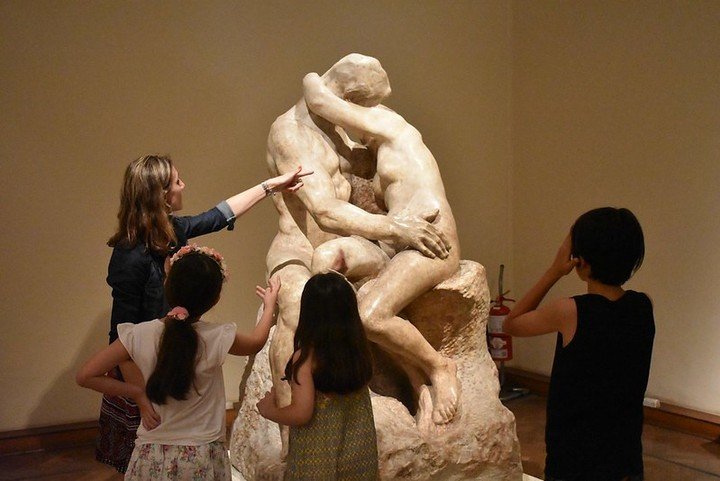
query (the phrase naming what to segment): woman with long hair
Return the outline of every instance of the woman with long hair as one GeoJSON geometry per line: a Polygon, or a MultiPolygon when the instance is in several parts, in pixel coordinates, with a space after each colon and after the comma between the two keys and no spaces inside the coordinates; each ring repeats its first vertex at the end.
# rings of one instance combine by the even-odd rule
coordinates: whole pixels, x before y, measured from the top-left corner
{"type": "MultiPolygon", "coordinates": [[[[183,246],[192,238],[224,229],[232,230],[236,219],[264,198],[277,192],[294,192],[302,186],[302,177],[311,173],[302,171],[300,165],[295,172],[269,179],[229,198],[207,211],[193,216],[180,216],[175,214],[183,208],[183,191],[186,186],[169,156],[147,155],[134,160],[126,168],[122,187],[117,229],[107,243],[113,250],[108,269],[107,281],[111,288],[113,300],[109,336],[110,344],[118,338],[117,325],[124,322],[139,323],[164,317],[170,309],[163,291],[166,259],[183,246]]],[[[120,472],[125,472],[133,448],[141,413],[132,399],[106,395],[102,402],[99,422],[100,432],[96,448],[96,459],[115,468],[120,472]]],[[[132,361],[127,361],[107,374],[143,387],[146,382],[132,361]]]]}

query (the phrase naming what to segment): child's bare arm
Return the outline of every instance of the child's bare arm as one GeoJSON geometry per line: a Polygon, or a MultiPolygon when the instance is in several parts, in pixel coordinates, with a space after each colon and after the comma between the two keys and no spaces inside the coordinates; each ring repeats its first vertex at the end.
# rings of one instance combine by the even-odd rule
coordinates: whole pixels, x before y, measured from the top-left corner
{"type": "Polygon", "coordinates": [[[566,326],[571,325],[572,320],[576,318],[576,305],[573,299],[565,298],[551,301],[539,308],[530,311],[511,319],[506,319],[503,326],[503,331],[508,334],[518,337],[523,337],[536,336],[546,334],[553,332],[561,332],[566,338],[568,333],[566,326]]]}
{"type": "Polygon", "coordinates": [[[250,355],[255,354],[261,350],[267,341],[270,330],[274,322],[274,313],[278,292],[281,287],[280,277],[276,276],[270,279],[266,289],[256,285],[256,293],[263,301],[263,312],[260,320],[255,327],[251,334],[236,333],[235,339],[229,351],[230,354],[237,355],[250,355]]]}
{"type": "Polygon", "coordinates": [[[130,356],[123,344],[118,339],[111,344],[90,358],[79,370],[76,375],[76,381],[79,385],[108,395],[117,396],[121,396],[133,399],[139,396],[145,390],[136,384],[128,381],[124,382],[104,375],[116,366],[127,361],[131,361],[130,356]]]}
{"type": "Polygon", "coordinates": [[[315,391],[311,368],[312,362],[310,357],[298,368],[297,379],[290,380],[292,397],[291,403],[287,406],[282,408],[277,407],[274,388],[263,397],[257,404],[257,408],[260,414],[264,417],[279,424],[291,426],[300,426],[306,424],[311,420],[314,410],[315,391]]]}
{"type": "Polygon", "coordinates": [[[565,327],[571,319],[576,318],[576,310],[575,303],[570,299],[562,299],[549,303],[541,308],[536,308],[559,279],[570,273],[577,263],[577,259],[571,258],[571,241],[569,233],[558,250],[558,251],[552,264],[536,283],[517,303],[505,320],[503,327],[504,332],[513,336],[534,336],[557,331],[565,332],[565,327]]]}
{"type": "Polygon", "coordinates": [[[123,378],[126,382],[130,383],[145,389],[146,383],[142,373],[137,365],[131,360],[121,362],[118,366],[122,374],[123,378]]]}
{"type": "MultiPolygon", "coordinates": [[[[157,427],[160,423],[160,418],[154,410],[145,392],[144,379],[138,367],[133,363],[127,350],[120,340],[116,340],[110,345],[90,358],[79,370],[76,375],[76,382],[81,386],[109,395],[126,397],[134,400],[140,408],[143,425],[149,430],[157,427]],[[137,379],[133,382],[126,378],[126,382],[106,376],[107,372],[119,365],[128,362],[132,364],[130,371],[137,370],[141,383],[137,384],[137,379]]],[[[135,375],[131,371],[129,376],[135,375]]]]}

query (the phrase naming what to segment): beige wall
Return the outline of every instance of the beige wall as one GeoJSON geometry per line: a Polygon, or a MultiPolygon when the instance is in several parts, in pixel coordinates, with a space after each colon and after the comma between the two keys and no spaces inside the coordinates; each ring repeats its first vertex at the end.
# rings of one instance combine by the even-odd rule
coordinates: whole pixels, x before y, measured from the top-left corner
{"type": "MultiPolygon", "coordinates": [[[[113,231],[122,172],[127,162],[146,152],[171,153],[186,183],[185,212],[193,214],[266,177],[263,152],[270,122],[299,99],[301,78],[307,71],[324,70],[343,55],[355,51],[377,56],[389,72],[394,92],[388,103],[419,128],[438,160],[459,225],[464,257],[486,264],[493,280],[510,254],[509,178],[511,157],[510,130],[511,6],[503,2],[388,1],[384,2],[188,2],[68,2],[19,0],[0,2],[0,108],[3,117],[0,148],[0,200],[2,220],[0,268],[2,331],[0,338],[0,431],[96,419],[100,395],[74,386],[74,373],[79,363],[106,343],[111,293],[104,282],[110,249],[104,244],[113,231]]],[[[258,304],[252,288],[264,275],[264,256],[275,229],[276,214],[267,202],[241,218],[234,233],[222,233],[202,240],[226,254],[231,276],[220,304],[208,317],[220,321],[236,320],[243,329],[251,326],[258,304]]],[[[243,359],[235,359],[226,367],[227,398],[235,400],[243,359]]]]}
{"type": "MultiPolygon", "coordinates": [[[[604,205],[625,206],[633,210],[643,225],[646,239],[645,265],[627,287],[648,292],[654,301],[657,331],[648,394],[667,402],[720,415],[720,297],[716,291],[720,285],[720,195],[720,3],[714,1],[650,2],[521,2],[513,3],[513,208],[514,294],[525,292],[548,265],[574,218],[588,209],[604,205]]],[[[553,335],[517,341],[515,365],[535,372],[550,373],[554,343],[553,335]]],[[[558,296],[582,292],[583,286],[574,275],[563,280],[549,295],[558,296]]]]}
{"type": "MultiPolygon", "coordinates": [[[[658,329],[648,394],[678,405],[720,414],[719,298],[714,291],[720,283],[720,235],[717,185],[720,180],[720,35],[718,2],[367,2],[188,2],[159,3],[0,1],[0,110],[3,116],[0,173],[2,335],[0,339],[0,431],[89,420],[96,416],[100,396],[74,386],[73,375],[79,363],[106,342],[110,301],[104,279],[110,250],[103,244],[113,230],[121,175],[127,162],[146,151],[172,154],[186,182],[186,213],[195,213],[265,177],[264,144],[270,122],[299,98],[302,74],[326,68],[347,52],[357,51],[378,57],[390,74],[394,93],[388,104],[418,126],[438,160],[460,228],[463,257],[486,264],[494,293],[498,264],[508,263],[506,285],[517,295],[525,291],[545,267],[573,219],[586,210],[601,205],[623,205],[635,210],[646,231],[646,264],[628,287],[649,292],[654,299],[658,329]]],[[[203,239],[226,254],[232,278],[211,318],[250,327],[258,305],[251,287],[263,278],[263,258],[274,231],[275,212],[265,203],[239,220],[237,231],[203,239]]],[[[549,374],[553,338],[516,339],[516,366],[549,374]]],[[[225,369],[228,399],[236,399],[243,359],[234,359],[225,369]]],[[[551,293],[551,297],[581,292],[582,284],[568,276],[551,293]]]]}

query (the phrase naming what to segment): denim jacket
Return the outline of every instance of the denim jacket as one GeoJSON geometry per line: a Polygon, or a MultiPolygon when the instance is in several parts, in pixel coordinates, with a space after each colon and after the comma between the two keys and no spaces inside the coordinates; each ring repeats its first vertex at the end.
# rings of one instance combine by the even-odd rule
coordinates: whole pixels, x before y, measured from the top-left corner
{"type": "MultiPolygon", "coordinates": [[[[112,289],[113,300],[109,336],[111,344],[117,337],[116,325],[127,322],[138,323],[163,317],[169,310],[164,294],[163,284],[165,278],[164,265],[165,257],[152,252],[143,244],[138,244],[132,247],[115,246],[109,263],[107,281],[112,289]]],[[[228,204],[224,200],[214,208],[195,216],[172,217],[172,222],[178,242],[173,252],[188,243],[189,239],[226,228],[232,230],[235,218],[228,204]]]]}

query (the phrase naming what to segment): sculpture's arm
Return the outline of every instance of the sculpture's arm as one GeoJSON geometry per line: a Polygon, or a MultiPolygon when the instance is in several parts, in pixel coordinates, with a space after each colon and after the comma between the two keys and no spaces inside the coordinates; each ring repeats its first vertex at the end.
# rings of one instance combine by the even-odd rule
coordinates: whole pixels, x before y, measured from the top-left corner
{"type": "Polygon", "coordinates": [[[402,222],[384,215],[373,214],[336,197],[334,185],[328,168],[340,168],[331,164],[338,161],[334,158],[336,154],[327,147],[321,137],[306,126],[295,122],[282,122],[273,124],[268,141],[268,150],[279,173],[283,174],[297,169],[298,165],[302,164],[304,169],[314,171],[314,174],[303,179],[305,187],[297,191],[296,195],[322,230],[344,236],[357,235],[368,239],[381,241],[400,249],[411,246],[429,257],[447,257],[447,247],[436,227],[430,223],[420,220],[402,222]]]}
{"type": "Polygon", "coordinates": [[[332,123],[338,125],[347,130],[365,133],[374,137],[381,142],[390,140],[398,135],[406,124],[403,118],[395,112],[380,106],[372,107],[365,107],[348,102],[334,94],[324,83],[321,77],[316,73],[308,73],[303,80],[304,98],[309,109],[332,123]]]}

